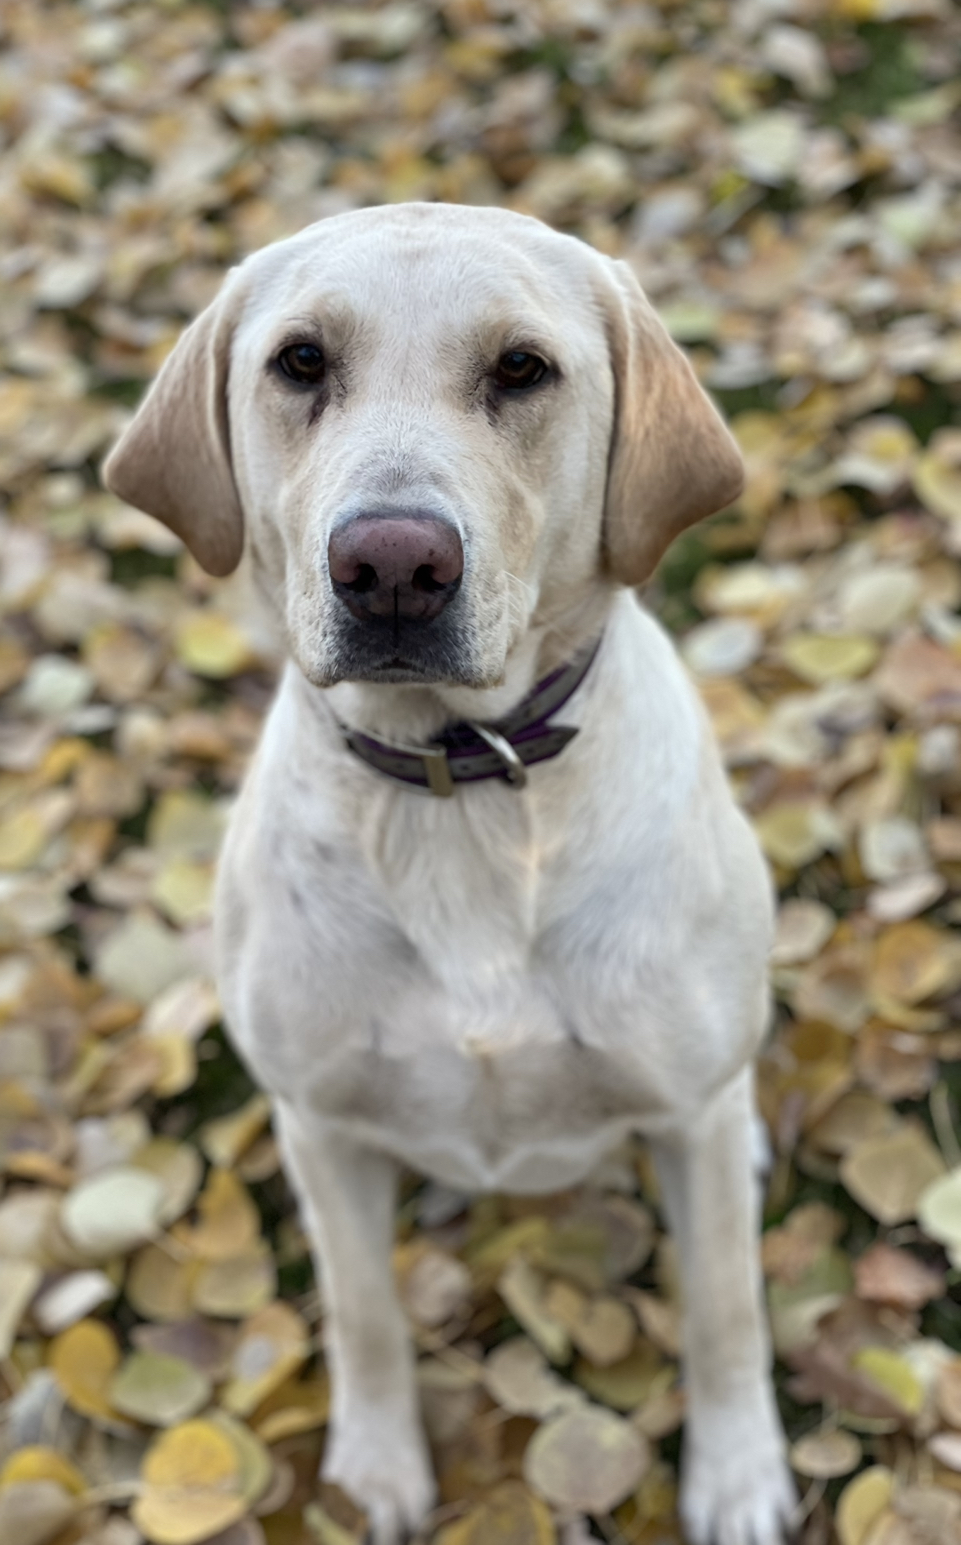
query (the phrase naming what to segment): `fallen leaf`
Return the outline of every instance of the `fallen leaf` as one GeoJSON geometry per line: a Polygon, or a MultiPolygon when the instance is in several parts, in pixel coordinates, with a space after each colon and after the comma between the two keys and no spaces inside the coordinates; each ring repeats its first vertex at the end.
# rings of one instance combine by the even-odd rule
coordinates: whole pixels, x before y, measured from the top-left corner
{"type": "Polygon", "coordinates": [[[304,1362],[309,1352],[310,1338],[306,1324],[293,1308],[276,1301],[258,1311],[243,1325],[232,1356],[229,1380],[221,1395],[224,1408],[235,1415],[246,1416],[253,1411],[304,1362]]]}
{"type": "Polygon", "coordinates": [[[643,1438],[628,1422],[597,1406],[583,1405],[544,1422],[532,1438],[524,1454],[524,1477],[533,1490],[559,1508],[605,1515],[636,1488],[650,1462],[649,1447],[643,1438]]]}
{"type": "Polygon", "coordinates": [[[935,1147],[919,1126],[906,1124],[890,1135],[868,1139],[852,1148],[841,1161],[840,1174],[845,1187],[856,1201],[883,1224],[889,1227],[913,1218],[918,1212],[921,1199],[929,1186],[944,1174],[944,1163],[935,1147]]]}
{"type": "Polygon", "coordinates": [[[906,1310],[916,1310],[942,1296],[945,1290],[945,1280],[943,1272],[927,1265],[907,1250],[897,1249],[880,1240],[859,1257],[854,1266],[856,1292],[861,1299],[890,1304],[906,1310]]]}
{"type": "Polygon", "coordinates": [[[143,1487],[131,1510],[134,1522],[155,1545],[194,1545],[241,1518],[248,1507],[241,1491],[241,1468],[239,1456],[229,1437],[210,1421],[195,1419],[172,1428],[155,1440],[144,1457],[141,1471],[143,1487]]]}
{"type": "Polygon", "coordinates": [[[55,1482],[67,1492],[80,1497],[87,1489],[87,1484],[82,1473],[67,1459],[55,1449],[42,1445],[33,1445],[18,1449],[5,1462],[0,1470],[0,1491],[10,1486],[29,1482],[46,1481],[55,1482]]]}
{"type": "Polygon", "coordinates": [[[0,1260],[0,1357],[7,1358],[10,1354],[22,1317],[43,1279],[43,1273],[39,1264],[24,1260],[0,1260]]]}
{"type": "Polygon", "coordinates": [[[806,962],[814,958],[831,937],[837,922],[831,910],[819,902],[793,897],[781,906],[778,913],[776,934],[771,956],[773,965],[786,965],[806,962]]]}
{"type": "Polygon", "coordinates": [[[556,1540],[554,1525],[550,1512],[541,1500],[516,1481],[509,1481],[496,1488],[486,1500],[460,1520],[442,1530],[437,1537],[437,1545],[485,1545],[495,1540],[515,1545],[553,1545],[556,1540]]]}
{"type": "Polygon", "coordinates": [[[872,1526],[891,1501],[893,1493],[894,1478],[890,1470],[879,1464],[861,1472],[845,1488],[838,1501],[835,1520],[840,1545],[865,1545],[872,1526]]]}
{"type": "Polygon", "coordinates": [[[83,1319],[55,1337],[49,1348],[48,1361],[66,1400],[75,1410],[86,1416],[109,1420],[116,1416],[109,1397],[114,1374],[120,1362],[120,1351],[110,1327],[97,1320],[83,1319]]]}
{"type": "Polygon", "coordinates": [[[838,1428],[823,1428],[806,1434],[792,1445],[790,1451],[790,1463],[796,1473],[814,1480],[828,1480],[849,1474],[859,1466],[862,1456],[861,1443],[855,1435],[838,1428]]]}
{"type": "Polygon", "coordinates": [[[176,631],[175,650],[181,663],[199,675],[219,679],[233,676],[253,663],[252,651],[243,633],[229,618],[210,610],[201,610],[187,614],[181,620],[176,631]]]}
{"type": "Polygon", "coordinates": [[[16,1545],[46,1545],[58,1535],[76,1514],[75,1498],[59,1484],[49,1479],[12,1484],[0,1491],[0,1530],[4,1539],[16,1541],[16,1545]]]}
{"type": "Polygon", "coordinates": [[[799,633],[784,640],[781,646],[781,655],[786,665],[803,680],[816,686],[832,681],[852,679],[864,675],[875,664],[878,657],[878,647],[874,639],[865,634],[843,635],[823,635],[799,633]]]}
{"type": "Polygon", "coordinates": [[[551,1371],[544,1355],[535,1344],[524,1337],[514,1337],[494,1349],[486,1359],[483,1372],[485,1386],[501,1408],[513,1414],[543,1418],[583,1399],[581,1392],[561,1379],[551,1371]]]}
{"type": "Polygon", "coordinates": [[[924,1401],[924,1386],[914,1369],[904,1356],[883,1347],[866,1347],[856,1353],[852,1361],[853,1368],[863,1375],[897,1406],[911,1416],[918,1416],[924,1401]]]}
{"type": "Polygon", "coordinates": [[[145,1170],[128,1166],[116,1166],[82,1181],[65,1197],[61,1215],[63,1228],[71,1243],[88,1257],[98,1259],[125,1252],[148,1241],[159,1232],[164,1204],[164,1190],[160,1180],[145,1170]]]}
{"type": "Polygon", "coordinates": [[[201,1409],[210,1398],[211,1386],[208,1377],[181,1358],[150,1351],[139,1351],[131,1354],[125,1359],[112,1380],[109,1393],[111,1405],[124,1414],[151,1426],[168,1427],[181,1423],[201,1409]]]}

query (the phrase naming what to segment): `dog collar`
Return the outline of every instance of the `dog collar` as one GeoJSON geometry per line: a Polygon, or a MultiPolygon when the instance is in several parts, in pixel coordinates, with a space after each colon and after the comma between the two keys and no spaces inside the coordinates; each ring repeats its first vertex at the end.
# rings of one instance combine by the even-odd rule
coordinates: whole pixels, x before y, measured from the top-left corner
{"type": "Polygon", "coordinates": [[[510,714],[490,725],[467,719],[447,727],[426,746],[391,744],[356,730],[343,728],[345,743],[350,750],[378,772],[404,784],[425,789],[442,798],[453,795],[455,785],[503,776],[517,790],[527,782],[526,766],[556,757],[579,732],[575,727],[548,724],[549,718],[569,700],[585,677],[599,649],[600,638],[585,651],[541,680],[510,714]]]}

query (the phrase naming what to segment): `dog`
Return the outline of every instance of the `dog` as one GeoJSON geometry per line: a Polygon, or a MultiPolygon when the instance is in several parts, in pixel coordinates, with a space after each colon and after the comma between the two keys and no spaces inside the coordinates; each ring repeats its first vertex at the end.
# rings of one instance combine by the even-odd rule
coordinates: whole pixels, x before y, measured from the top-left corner
{"type": "Polygon", "coordinates": [[[278,1141],[322,1275],[333,1399],[324,1471],[367,1509],[375,1545],[396,1545],[429,1514],[435,1487],[419,1417],[412,1346],[390,1274],[395,1180],[402,1164],[461,1191],[547,1192],[575,1185],[629,1132],[647,1137],[682,1265],[687,1416],[681,1490],[683,1526],[694,1545],[774,1545],[782,1540],[794,1499],[773,1393],[756,1245],[758,1196],[752,1165],[752,1060],[766,1031],[773,893],[758,844],[731,796],[705,715],[668,639],[634,594],[678,532],[737,497],[743,469],[734,441],[628,268],[520,213],[412,203],[339,214],[246,258],[180,339],[104,467],[109,489],[169,525],[211,574],[230,573],[247,547],[256,581],[282,628],[290,658],[226,836],[215,906],[219,983],[232,1040],[272,1100],[278,1141]]]}

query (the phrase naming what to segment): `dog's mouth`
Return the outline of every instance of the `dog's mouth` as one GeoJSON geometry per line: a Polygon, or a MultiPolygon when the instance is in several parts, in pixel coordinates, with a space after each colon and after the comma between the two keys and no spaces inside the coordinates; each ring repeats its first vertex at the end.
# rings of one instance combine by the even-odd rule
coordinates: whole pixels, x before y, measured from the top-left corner
{"type": "Polygon", "coordinates": [[[362,621],[344,610],[338,619],[331,663],[333,679],[384,684],[427,684],[474,685],[478,678],[478,670],[464,622],[454,604],[434,620],[391,618],[374,618],[362,621]]]}

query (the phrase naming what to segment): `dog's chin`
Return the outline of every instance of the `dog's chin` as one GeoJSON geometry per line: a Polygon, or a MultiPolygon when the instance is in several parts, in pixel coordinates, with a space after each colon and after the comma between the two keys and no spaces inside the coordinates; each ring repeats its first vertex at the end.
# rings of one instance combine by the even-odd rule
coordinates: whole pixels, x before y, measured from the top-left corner
{"type": "Polygon", "coordinates": [[[504,671],[477,659],[461,629],[439,619],[436,623],[402,625],[399,630],[351,621],[341,628],[337,637],[329,642],[322,660],[301,661],[301,669],[315,685],[328,687],[343,681],[381,685],[451,686],[485,688],[497,684],[504,671]]]}
{"type": "Polygon", "coordinates": [[[386,685],[461,686],[475,688],[487,688],[497,684],[501,678],[495,672],[486,672],[467,666],[455,668],[436,668],[398,657],[374,664],[352,661],[334,664],[319,684],[332,685],[340,681],[386,685]]]}

